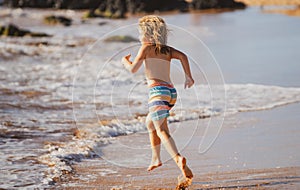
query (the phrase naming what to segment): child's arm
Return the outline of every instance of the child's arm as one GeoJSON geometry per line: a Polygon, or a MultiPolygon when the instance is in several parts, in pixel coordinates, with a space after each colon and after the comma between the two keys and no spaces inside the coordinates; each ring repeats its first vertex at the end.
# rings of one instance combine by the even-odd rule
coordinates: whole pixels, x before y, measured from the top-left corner
{"type": "Polygon", "coordinates": [[[170,58],[174,58],[180,60],[181,63],[185,73],[185,83],[184,88],[188,87],[189,89],[194,83],[194,79],[193,81],[192,75],[190,69],[189,62],[187,57],[184,53],[180,51],[175,49],[176,48],[171,48],[171,53],[172,57],[170,58]]]}
{"type": "Polygon", "coordinates": [[[146,55],[145,51],[147,46],[146,45],[142,45],[139,50],[138,53],[133,62],[129,61],[131,54],[127,54],[129,55],[123,57],[122,60],[122,62],[126,69],[133,73],[137,72],[138,68],[139,69],[142,64],[144,59],[145,59],[146,55]]]}

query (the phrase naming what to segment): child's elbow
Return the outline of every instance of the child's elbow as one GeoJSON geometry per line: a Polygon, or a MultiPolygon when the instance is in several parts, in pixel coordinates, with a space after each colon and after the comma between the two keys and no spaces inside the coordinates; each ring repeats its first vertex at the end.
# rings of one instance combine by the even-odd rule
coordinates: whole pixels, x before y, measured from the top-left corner
{"type": "Polygon", "coordinates": [[[186,54],[182,54],[180,57],[180,60],[183,61],[187,61],[188,59],[188,58],[186,54]]]}

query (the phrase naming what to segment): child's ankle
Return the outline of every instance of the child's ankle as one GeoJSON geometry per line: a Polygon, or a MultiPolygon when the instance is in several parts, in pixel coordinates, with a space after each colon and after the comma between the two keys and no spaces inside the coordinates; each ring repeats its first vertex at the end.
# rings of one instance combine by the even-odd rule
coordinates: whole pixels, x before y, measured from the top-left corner
{"type": "Polygon", "coordinates": [[[177,163],[180,161],[178,160],[182,157],[179,153],[174,157],[174,161],[177,163]]]}

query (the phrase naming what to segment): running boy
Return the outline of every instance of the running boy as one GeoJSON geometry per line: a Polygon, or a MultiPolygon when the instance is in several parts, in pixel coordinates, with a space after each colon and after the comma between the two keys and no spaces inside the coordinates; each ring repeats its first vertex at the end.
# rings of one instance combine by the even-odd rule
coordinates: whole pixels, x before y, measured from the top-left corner
{"type": "Polygon", "coordinates": [[[145,73],[149,89],[149,99],[148,103],[149,109],[149,113],[147,116],[146,123],[149,133],[152,152],[152,160],[150,165],[148,168],[148,172],[162,165],[160,157],[160,145],[162,143],[175,162],[181,170],[184,176],[189,179],[193,178],[192,172],[186,164],[186,158],[181,155],[178,151],[174,141],[169,132],[167,121],[167,117],[169,116],[169,111],[175,104],[177,96],[176,90],[173,85],[170,79],[170,67],[171,59],[177,59],[181,62],[185,75],[185,82],[184,87],[190,88],[194,83],[191,73],[189,63],[186,55],[182,52],[174,48],[167,45],[167,33],[168,33],[166,24],[161,17],[152,15],[142,17],[139,21],[140,40],[142,44],[137,55],[133,61],[130,61],[130,54],[122,58],[122,62],[126,69],[134,73],[139,69],[143,62],[145,66],[145,73]]]}

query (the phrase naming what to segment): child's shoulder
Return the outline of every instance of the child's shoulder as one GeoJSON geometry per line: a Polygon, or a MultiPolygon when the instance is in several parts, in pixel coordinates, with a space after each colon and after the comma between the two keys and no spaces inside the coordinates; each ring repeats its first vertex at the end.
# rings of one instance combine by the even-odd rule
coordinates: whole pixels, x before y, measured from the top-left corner
{"type": "Polygon", "coordinates": [[[140,51],[146,51],[151,49],[151,45],[149,44],[142,44],[140,47],[140,51]]]}

